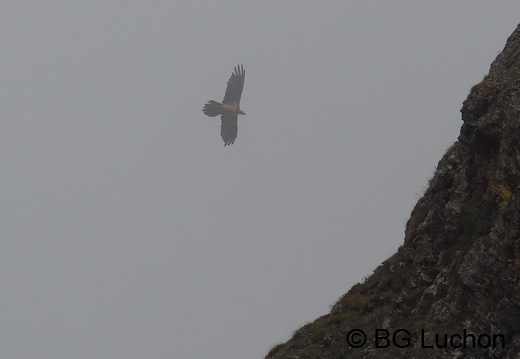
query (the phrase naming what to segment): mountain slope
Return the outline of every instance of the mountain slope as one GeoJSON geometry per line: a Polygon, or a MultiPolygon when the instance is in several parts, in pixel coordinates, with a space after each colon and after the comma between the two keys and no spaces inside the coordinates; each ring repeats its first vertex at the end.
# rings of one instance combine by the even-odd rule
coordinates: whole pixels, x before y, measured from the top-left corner
{"type": "Polygon", "coordinates": [[[330,313],[299,329],[288,342],[275,346],[265,358],[293,359],[314,358],[520,358],[520,189],[520,24],[508,40],[504,49],[492,64],[488,75],[472,89],[461,110],[463,123],[459,138],[441,159],[425,193],[415,206],[407,223],[404,243],[393,256],[382,263],[367,280],[352,287],[333,307],[330,313]]]}

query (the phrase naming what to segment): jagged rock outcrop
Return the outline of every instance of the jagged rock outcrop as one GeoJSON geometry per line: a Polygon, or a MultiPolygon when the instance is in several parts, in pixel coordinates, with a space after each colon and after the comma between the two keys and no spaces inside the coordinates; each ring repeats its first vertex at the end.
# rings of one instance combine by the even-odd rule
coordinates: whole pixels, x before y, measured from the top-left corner
{"type": "Polygon", "coordinates": [[[288,342],[273,347],[266,358],[294,359],[315,358],[339,359],[346,358],[520,358],[520,199],[520,49],[520,29],[519,25],[481,83],[473,87],[461,110],[463,123],[458,141],[442,157],[426,192],[416,205],[406,226],[404,243],[393,256],[382,263],[367,280],[352,287],[333,307],[330,313],[299,329],[288,342]]]}

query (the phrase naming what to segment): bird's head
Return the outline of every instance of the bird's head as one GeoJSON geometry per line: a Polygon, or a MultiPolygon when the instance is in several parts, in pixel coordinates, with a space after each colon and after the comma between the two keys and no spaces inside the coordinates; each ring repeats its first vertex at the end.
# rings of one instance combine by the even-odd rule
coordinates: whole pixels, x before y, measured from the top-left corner
{"type": "Polygon", "coordinates": [[[243,115],[247,115],[246,114],[244,111],[240,110],[239,114],[243,115]]]}

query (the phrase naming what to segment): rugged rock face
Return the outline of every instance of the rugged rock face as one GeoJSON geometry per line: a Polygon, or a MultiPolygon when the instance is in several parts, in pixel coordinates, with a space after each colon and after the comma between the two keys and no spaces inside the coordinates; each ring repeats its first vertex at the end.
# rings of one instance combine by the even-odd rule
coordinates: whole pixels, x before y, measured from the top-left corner
{"type": "Polygon", "coordinates": [[[441,160],[425,194],[417,203],[406,226],[404,243],[394,255],[381,264],[365,282],[356,284],[335,304],[330,313],[299,329],[288,342],[273,347],[266,358],[302,359],[307,358],[508,358],[520,358],[520,199],[520,57],[520,25],[507,41],[505,48],[492,64],[489,73],[480,84],[473,87],[461,110],[463,123],[458,141],[449,149],[441,160]]]}

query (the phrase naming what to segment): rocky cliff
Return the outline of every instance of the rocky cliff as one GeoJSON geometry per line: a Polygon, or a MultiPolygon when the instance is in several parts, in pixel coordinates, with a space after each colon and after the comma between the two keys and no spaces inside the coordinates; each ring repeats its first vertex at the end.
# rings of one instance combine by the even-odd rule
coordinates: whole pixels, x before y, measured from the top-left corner
{"type": "Polygon", "coordinates": [[[415,206],[407,223],[404,243],[393,256],[384,261],[367,280],[352,287],[333,307],[330,313],[299,329],[288,342],[273,347],[266,358],[302,359],[307,358],[520,358],[520,199],[520,62],[520,24],[481,83],[473,87],[461,110],[463,123],[459,138],[441,159],[424,195],[415,206]]]}

